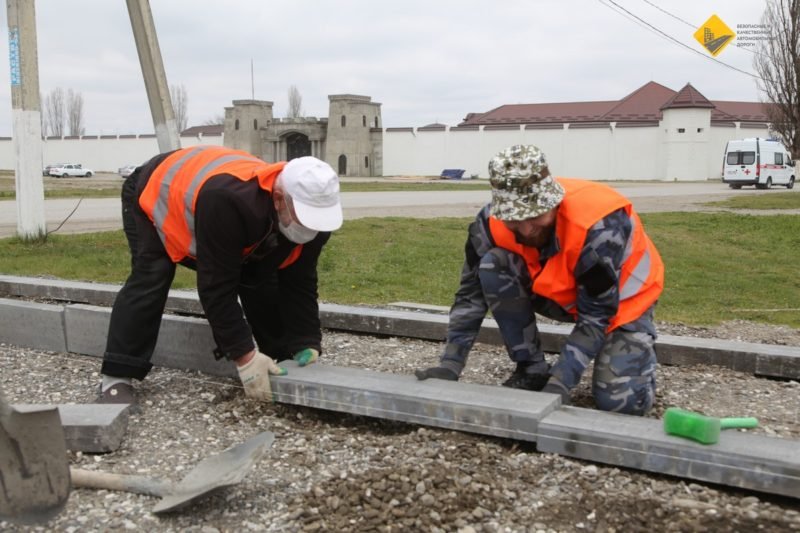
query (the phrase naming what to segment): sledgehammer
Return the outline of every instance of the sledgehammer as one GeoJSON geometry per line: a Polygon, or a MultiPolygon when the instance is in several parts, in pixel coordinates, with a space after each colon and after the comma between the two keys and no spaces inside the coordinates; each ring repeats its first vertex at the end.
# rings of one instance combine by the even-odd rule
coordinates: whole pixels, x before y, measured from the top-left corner
{"type": "Polygon", "coordinates": [[[666,433],[692,439],[704,444],[713,444],[717,442],[722,429],[733,428],[752,428],[758,426],[758,420],[752,417],[738,418],[715,418],[673,407],[669,407],[664,414],[664,429],[666,433]]]}

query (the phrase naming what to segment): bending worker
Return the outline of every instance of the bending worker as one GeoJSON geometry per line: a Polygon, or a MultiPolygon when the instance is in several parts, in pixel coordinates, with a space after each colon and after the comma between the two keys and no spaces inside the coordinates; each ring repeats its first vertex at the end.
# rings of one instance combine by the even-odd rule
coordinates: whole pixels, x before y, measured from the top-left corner
{"type": "Polygon", "coordinates": [[[446,345],[439,366],[415,372],[418,378],[458,380],[487,311],[491,310],[516,368],[504,386],[560,394],[563,403],[568,404],[570,390],[576,386],[589,363],[594,360],[592,391],[598,409],[642,415],[653,406],[656,383],[655,329],[652,312],[663,287],[664,268],[658,252],[646,233],[630,201],[606,185],[575,179],[552,178],[543,153],[534,146],[515,145],[503,151],[489,162],[492,202],[483,208],[469,228],[460,285],[450,312],[446,345]],[[534,313],[575,324],[552,369],[544,359],[534,313]]]}
{"type": "Polygon", "coordinates": [[[158,155],[134,171],[126,180],[121,191],[123,223],[131,254],[132,271],[114,302],[103,361],[100,403],[135,403],[132,379],[142,380],[148,374],[163,312],[177,263],[196,270],[198,295],[216,342],[215,357],[235,361],[246,395],[271,401],[269,375],[286,373],[274,362],[294,357],[301,366],[315,361],[321,352],[321,332],[318,309],[317,261],[323,246],[342,222],[338,177],[328,164],[311,156],[270,164],[245,152],[220,147],[198,146],[158,155]]]}

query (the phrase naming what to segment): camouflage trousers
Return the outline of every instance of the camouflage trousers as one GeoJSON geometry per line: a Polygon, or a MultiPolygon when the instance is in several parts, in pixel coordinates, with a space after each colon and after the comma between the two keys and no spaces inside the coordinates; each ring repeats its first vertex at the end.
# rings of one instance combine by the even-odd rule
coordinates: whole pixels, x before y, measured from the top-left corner
{"type": "MultiPolygon", "coordinates": [[[[575,323],[575,319],[555,302],[532,293],[530,275],[522,257],[503,249],[494,248],[481,258],[479,276],[484,296],[495,319],[510,357],[514,361],[529,361],[539,363],[546,369],[535,313],[558,321],[575,323]]],[[[648,411],[654,403],[656,386],[655,376],[656,364],[651,308],[636,322],[616,329],[608,334],[601,350],[595,360],[592,378],[592,393],[598,408],[602,410],[641,415],[648,411]],[[649,330],[640,326],[648,320],[650,324],[649,330]]],[[[581,373],[590,363],[584,351],[570,346],[571,335],[557,362],[550,371],[557,379],[563,368],[578,369],[581,373]]]]}

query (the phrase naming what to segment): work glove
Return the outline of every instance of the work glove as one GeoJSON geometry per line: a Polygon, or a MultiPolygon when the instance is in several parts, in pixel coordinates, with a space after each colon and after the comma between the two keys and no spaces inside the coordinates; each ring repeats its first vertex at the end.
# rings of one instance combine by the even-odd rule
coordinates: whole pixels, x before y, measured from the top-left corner
{"type": "Polygon", "coordinates": [[[541,392],[553,394],[558,394],[561,398],[561,405],[571,405],[571,401],[569,391],[565,385],[561,381],[554,377],[551,377],[547,383],[541,391],[541,392]]]}
{"type": "Polygon", "coordinates": [[[249,397],[265,401],[273,401],[270,380],[270,375],[285,375],[287,370],[277,365],[273,359],[257,351],[252,359],[247,363],[241,367],[237,367],[240,379],[244,387],[245,394],[249,397]]]}
{"type": "Polygon", "coordinates": [[[311,364],[317,361],[319,353],[316,349],[310,348],[306,348],[294,354],[293,359],[301,367],[311,364]]]}
{"type": "Polygon", "coordinates": [[[418,380],[425,380],[431,378],[452,381],[458,381],[458,375],[453,371],[447,368],[441,367],[432,367],[432,368],[415,370],[415,374],[418,380]]]}

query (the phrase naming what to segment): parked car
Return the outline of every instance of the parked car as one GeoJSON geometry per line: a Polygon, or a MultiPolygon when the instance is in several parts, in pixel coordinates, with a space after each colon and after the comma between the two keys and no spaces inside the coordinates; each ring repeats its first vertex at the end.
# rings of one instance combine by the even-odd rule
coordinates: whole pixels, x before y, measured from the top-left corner
{"type": "Polygon", "coordinates": [[[131,175],[136,168],[136,165],[125,165],[127,166],[120,167],[118,170],[119,175],[124,178],[126,178],[131,175]]]}
{"type": "Polygon", "coordinates": [[[63,163],[55,163],[57,164],[52,164],[46,165],[43,169],[43,176],[47,176],[51,175],[49,173],[50,169],[57,167],[60,167],[64,165],[63,163]]]}
{"type": "Polygon", "coordinates": [[[71,177],[90,177],[93,175],[93,171],[87,168],[83,168],[81,164],[63,164],[49,169],[49,175],[62,178],[71,177]]]}

